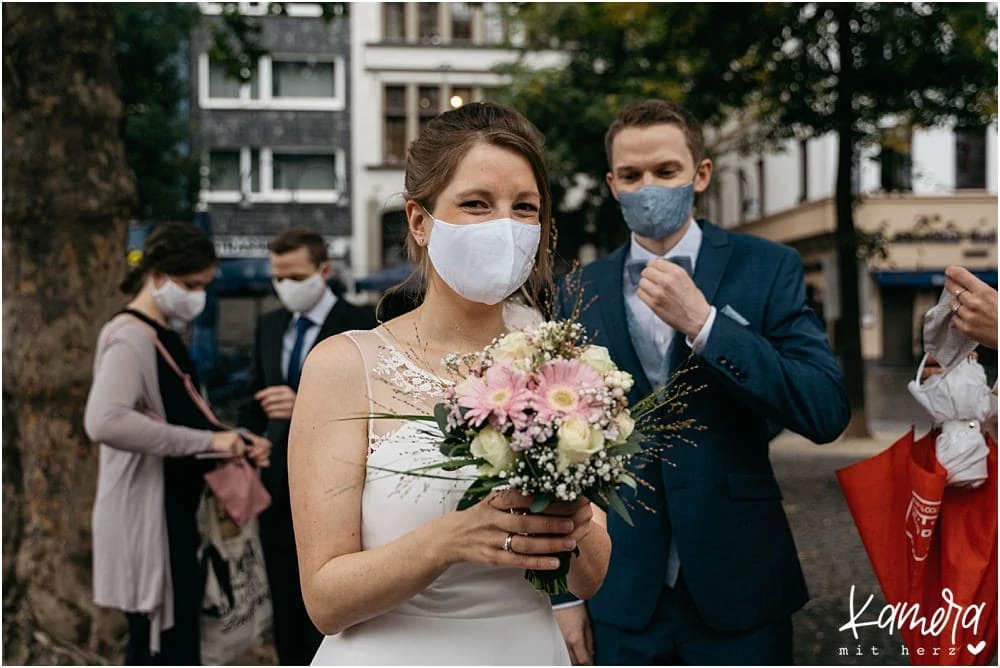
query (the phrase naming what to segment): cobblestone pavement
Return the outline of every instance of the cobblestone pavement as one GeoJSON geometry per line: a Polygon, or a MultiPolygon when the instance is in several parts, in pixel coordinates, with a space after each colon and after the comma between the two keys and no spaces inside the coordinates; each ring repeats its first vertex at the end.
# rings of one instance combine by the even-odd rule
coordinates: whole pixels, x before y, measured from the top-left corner
{"type": "Polygon", "coordinates": [[[858,639],[849,631],[838,631],[850,618],[851,588],[855,586],[854,601],[856,613],[872,595],[873,599],[861,620],[875,620],[885,602],[835,476],[835,470],[880,452],[909,429],[908,425],[902,425],[892,431],[879,432],[873,440],[842,440],[829,445],[817,446],[796,435],[781,435],[771,445],[771,459],[783,493],[784,504],[795,538],[811,597],[806,606],[793,617],[795,640],[794,660],[799,665],[910,665],[899,634],[872,627],[858,629],[858,639]]]}

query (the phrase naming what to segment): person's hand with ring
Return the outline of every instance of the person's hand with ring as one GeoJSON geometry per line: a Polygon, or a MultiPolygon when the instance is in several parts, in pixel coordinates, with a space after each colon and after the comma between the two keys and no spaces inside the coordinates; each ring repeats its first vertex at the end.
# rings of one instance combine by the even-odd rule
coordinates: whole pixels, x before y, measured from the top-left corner
{"type": "Polygon", "coordinates": [[[997,291],[979,279],[965,268],[957,266],[949,266],[945,271],[946,277],[945,288],[955,297],[950,306],[953,315],[952,320],[953,325],[972,339],[985,346],[996,349],[998,336],[998,295],[997,291]]]}

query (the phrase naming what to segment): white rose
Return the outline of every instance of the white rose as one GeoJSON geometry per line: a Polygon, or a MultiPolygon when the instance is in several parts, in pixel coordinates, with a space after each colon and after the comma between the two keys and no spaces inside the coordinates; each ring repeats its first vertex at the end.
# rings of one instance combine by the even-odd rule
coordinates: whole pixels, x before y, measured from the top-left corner
{"type": "Polygon", "coordinates": [[[601,450],[604,444],[604,434],[599,430],[593,429],[583,422],[574,418],[570,418],[563,422],[557,433],[557,468],[560,472],[565,471],[568,467],[585,462],[594,454],[601,450]]]}
{"type": "Polygon", "coordinates": [[[480,466],[480,473],[486,475],[495,475],[503,470],[511,470],[516,460],[516,455],[511,448],[506,437],[491,427],[487,426],[477,434],[470,444],[470,452],[474,457],[485,459],[488,463],[480,466]]]}
{"type": "Polygon", "coordinates": [[[523,332],[516,331],[505,335],[495,345],[492,350],[493,359],[497,361],[510,360],[517,360],[525,358],[530,358],[535,352],[535,348],[529,343],[527,338],[523,332]]]}
{"type": "Polygon", "coordinates": [[[600,374],[605,374],[616,369],[615,364],[611,361],[608,349],[602,346],[590,345],[583,349],[579,357],[579,361],[593,369],[600,374]]]}
{"type": "Polygon", "coordinates": [[[631,435],[634,430],[635,423],[634,421],[627,412],[622,412],[614,419],[617,427],[618,435],[616,443],[622,443],[631,435]]]}

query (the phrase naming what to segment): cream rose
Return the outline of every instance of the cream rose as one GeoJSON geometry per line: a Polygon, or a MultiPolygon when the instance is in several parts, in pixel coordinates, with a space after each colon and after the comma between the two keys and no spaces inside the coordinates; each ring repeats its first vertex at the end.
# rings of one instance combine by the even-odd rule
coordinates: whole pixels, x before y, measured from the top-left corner
{"type": "Polygon", "coordinates": [[[593,369],[600,374],[605,374],[616,369],[615,364],[611,361],[608,349],[602,346],[590,345],[583,349],[579,357],[579,361],[593,369]]]}
{"type": "Polygon", "coordinates": [[[565,470],[569,467],[587,461],[592,455],[601,450],[604,444],[604,437],[601,431],[590,427],[585,423],[573,417],[564,421],[557,433],[557,468],[560,472],[565,470]]]}
{"type": "Polygon", "coordinates": [[[488,463],[480,465],[479,470],[482,475],[495,475],[503,470],[511,470],[516,460],[516,455],[511,449],[507,439],[500,433],[491,427],[487,426],[477,434],[470,444],[470,452],[474,457],[485,459],[488,463]]]}
{"type": "Polygon", "coordinates": [[[615,442],[620,443],[624,442],[632,433],[634,430],[635,423],[634,421],[627,412],[621,412],[615,419],[616,427],[617,425],[618,436],[615,442]]]}
{"type": "Polygon", "coordinates": [[[537,350],[529,343],[527,338],[523,332],[512,332],[502,337],[493,348],[492,353],[493,359],[497,361],[510,360],[517,360],[525,358],[530,358],[537,350]]]}

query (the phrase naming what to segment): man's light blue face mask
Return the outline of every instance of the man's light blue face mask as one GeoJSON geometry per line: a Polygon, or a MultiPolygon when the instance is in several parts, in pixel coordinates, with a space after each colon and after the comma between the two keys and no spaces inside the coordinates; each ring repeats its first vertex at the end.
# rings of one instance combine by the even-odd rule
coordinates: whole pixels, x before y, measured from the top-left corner
{"type": "Polygon", "coordinates": [[[618,192],[618,198],[624,218],[629,228],[637,235],[653,239],[661,239],[670,236],[680,230],[690,217],[693,208],[694,186],[693,181],[683,186],[675,187],[666,187],[654,184],[647,185],[633,192],[618,192]]]}

